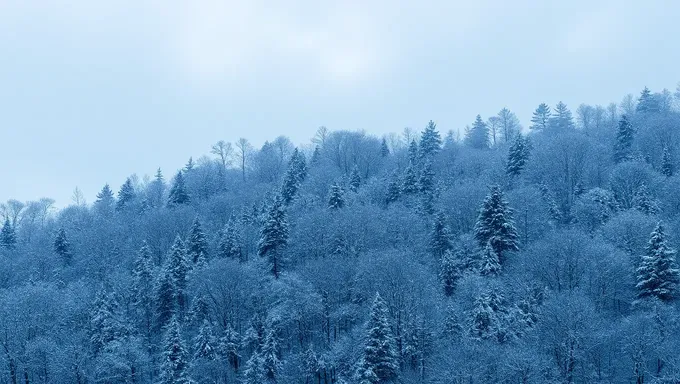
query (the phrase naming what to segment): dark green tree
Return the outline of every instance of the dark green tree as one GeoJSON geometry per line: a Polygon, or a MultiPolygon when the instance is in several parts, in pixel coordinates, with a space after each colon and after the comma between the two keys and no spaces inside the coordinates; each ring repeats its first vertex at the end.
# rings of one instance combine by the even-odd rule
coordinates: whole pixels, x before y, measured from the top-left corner
{"type": "Polygon", "coordinates": [[[677,297],[680,280],[680,272],[675,259],[676,251],[668,245],[663,225],[659,223],[652,233],[646,249],[646,253],[642,258],[640,265],[637,269],[637,299],[644,299],[653,297],[665,302],[671,301],[677,297]]]}
{"type": "Polygon", "coordinates": [[[512,216],[513,211],[508,205],[499,186],[492,186],[490,193],[485,199],[480,210],[474,229],[474,235],[480,247],[484,249],[489,241],[502,264],[505,251],[518,251],[518,234],[512,216]]]}
{"type": "Polygon", "coordinates": [[[269,269],[276,279],[279,277],[282,257],[281,252],[288,242],[289,234],[288,222],[282,198],[278,195],[269,209],[267,216],[260,232],[260,238],[258,244],[258,255],[261,257],[266,257],[269,265],[269,269]]]}
{"type": "Polygon", "coordinates": [[[61,258],[65,265],[71,265],[73,256],[71,250],[71,246],[67,238],[65,230],[61,227],[58,231],[53,244],[53,249],[56,255],[61,258]]]}
{"type": "Polygon", "coordinates": [[[168,207],[171,207],[181,205],[188,204],[190,200],[190,197],[187,192],[183,172],[179,171],[173,180],[173,184],[169,192],[168,201],[168,207]]]}
{"type": "Polygon", "coordinates": [[[627,115],[623,115],[620,120],[618,126],[614,151],[614,160],[618,163],[624,162],[632,159],[632,149],[635,131],[633,127],[626,116],[627,115]]]}

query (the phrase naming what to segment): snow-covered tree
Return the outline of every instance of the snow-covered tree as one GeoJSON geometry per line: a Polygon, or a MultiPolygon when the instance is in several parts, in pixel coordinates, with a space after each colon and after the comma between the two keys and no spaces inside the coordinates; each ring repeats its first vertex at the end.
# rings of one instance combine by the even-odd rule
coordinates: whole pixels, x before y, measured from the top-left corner
{"type": "Polygon", "coordinates": [[[177,297],[174,279],[173,278],[172,271],[166,266],[157,280],[154,289],[155,322],[157,329],[162,329],[177,312],[177,297]]]}
{"type": "Polygon", "coordinates": [[[446,252],[452,249],[451,235],[446,223],[446,217],[441,211],[435,215],[431,234],[429,248],[437,260],[440,260],[446,252]]]}
{"type": "Polygon", "coordinates": [[[181,238],[177,235],[168,255],[168,260],[166,268],[171,274],[174,287],[174,295],[177,301],[178,314],[182,314],[186,311],[187,299],[186,293],[187,285],[187,277],[189,270],[189,262],[187,256],[185,245],[181,238]]]}
{"type": "Polygon", "coordinates": [[[190,197],[186,189],[185,181],[183,172],[180,170],[175,177],[172,185],[169,192],[168,201],[168,207],[171,207],[181,205],[188,204],[190,200],[190,197]]]}
{"type": "Polygon", "coordinates": [[[212,326],[208,320],[203,320],[199,332],[193,341],[194,359],[204,359],[211,360],[215,359],[217,351],[217,341],[213,335],[212,326]]]}
{"type": "Polygon", "coordinates": [[[296,196],[303,182],[307,175],[307,168],[305,156],[296,148],[293,152],[292,156],[289,162],[288,168],[284,177],[281,189],[281,195],[285,204],[288,205],[296,196]]]}
{"type": "Polygon", "coordinates": [[[397,201],[401,195],[402,185],[401,181],[397,172],[393,172],[389,179],[387,183],[387,190],[385,200],[387,204],[397,201]]]}
{"type": "Polygon", "coordinates": [[[436,128],[436,124],[431,120],[430,120],[421,135],[419,146],[419,150],[418,154],[421,161],[429,158],[430,159],[440,151],[442,143],[441,137],[439,133],[436,128]]]}
{"type": "Polygon", "coordinates": [[[641,93],[635,110],[639,113],[643,113],[658,112],[660,109],[659,101],[654,93],[653,95],[650,90],[645,86],[641,93]]]}
{"type": "Polygon", "coordinates": [[[199,263],[200,260],[207,261],[208,251],[208,243],[200,221],[198,215],[194,220],[190,229],[189,232],[186,244],[187,256],[194,264],[199,263]]]}
{"type": "Polygon", "coordinates": [[[153,283],[154,271],[151,251],[145,240],[139,251],[134,264],[132,284],[131,286],[132,300],[141,323],[142,328],[145,332],[147,337],[149,336],[153,326],[153,308],[154,288],[153,283]]]}
{"type": "Polygon", "coordinates": [[[408,152],[408,158],[410,163],[414,165],[417,164],[419,157],[419,150],[417,142],[416,143],[415,139],[409,143],[408,152]]]}
{"type": "Polygon", "coordinates": [[[502,264],[505,251],[518,251],[518,234],[512,217],[513,211],[508,205],[499,186],[492,186],[490,193],[485,199],[480,210],[474,229],[474,235],[480,247],[486,247],[487,243],[490,243],[502,264]]]}
{"type": "Polygon", "coordinates": [[[256,350],[251,356],[249,360],[246,362],[244,374],[243,384],[267,384],[264,367],[263,360],[259,353],[256,350]]]}
{"type": "Polygon", "coordinates": [[[663,225],[659,223],[651,234],[645,253],[637,270],[637,299],[644,299],[653,297],[666,302],[673,300],[678,297],[678,285],[680,282],[680,271],[676,262],[676,251],[668,245],[665,232],[663,225]]]}
{"type": "Polygon", "coordinates": [[[58,231],[53,244],[53,249],[55,253],[66,265],[70,265],[73,257],[70,244],[67,238],[65,230],[61,227],[58,231]]]}
{"type": "Polygon", "coordinates": [[[258,244],[258,255],[261,257],[266,257],[271,271],[275,278],[279,277],[281,265],[281,250],[287,245],[289,234],[288,222],[282,198],[277,196],[270,208],[266,219],[260,231],[260,238],[258,244]]]}
{"type": "Polygon", "coordinates": [[[390,155],[390,150],[385,137],[383,137],[381,141],[381,147],[380,152],[382,158],[386,157],[390,155]]]}
{"type": "Polygon", "coordinates": [[[519,132],[509,149],[506,169],[506,173],[511,176],[517,176],[521,173],[525,166],[529,156],[529,146],[526,139],[519,132]]]}
{"type": "Polygon", "coordinates": [[[133,184],[132,185],[132,180],[129,176],[121,187],[118,193],[118,199],[116,203],[116,210],[121,211],[125,210],[135,199],[136,195],[133,184]]]}
{"type": "Polygon", "coordinates": [[[484,276],[495,276],[500,273],[501,267],[498,255],[492,246],[490,240],[482,251],[480,256],[480,274],[484,276]]]}
{"type": "Polygon", "coordinates": [[[236,225],[236,220],[232,217],[227,223],[225,227],[221,232],[218,246],[218,250],[220,257],[235,259],[240,261],[243,257],[242,244],[242,240],[240,232],[236,225]]]}
{"type": "Polygon", "coordinates": [[[450,297],[454,293],[458,280],[462,277],[464,266],[462,260],[457,256],[460,256],[449,248],[444,254],[441,261],[439,276],[443,286],[445,295],[450,297]]]}
{"type": "Polygon", "coordinates": [[[387,306],[383,299],[377,294],[373,302],[370,313],[370,317],[366,325],[367,332],[364,342],[364,348],[363,353],[358,365],[356,376],[360,384],[374,384],[390,382],[397,378],[399,367],[399,361],[395,341],[390,324],[387,306]]]}
{"type": "Polygon", "coordinates": [[[470,334],[473,338],[482,340],[487,339],[492,339],[501,342],[506,341],[509,336],[507,326],[508,315],[504,296],[496,289],[492,289],[482,293],[476,298],[473,308],[470,314],[470,334]]]}
{"type": "Polygon", "coordinates": [[[661,173],[666,176],[669,177],[673,176],[675,167],[674,166],[673,161],[668,145],[664,145],[662,157],[661,168],[661,173]]]}
{"type": "Polygon", "coordinates": [[[7,249],[14,249],[17,242],[15,230],[10,221],[8,217],[4,223],[0,232],[0,247],[7,249]]]}
{"type": "Polygon", "coordinates": [[[550,107],[546,103],[541,103],[535,110],[531,119],[532,124],[529,128],[536,131],[547,131],[549,123],[552,116],[550,107]]]}
{"type": "Polygon", "coordinates": [[[555,132],[564,132],[572,130],[575,128],[572,113],[561,100],[556,106],[554,112],[551,117],[549,124],[551,130],[555,132]]]}
{"type": "Polygon", "coordinates": [[[194,382],[188,376],[188,368],[189,364],[187,351],[180,332],[180,325],[177,317],[173,317],[166,328],[163,339],[162,350],[162,358],[159,371],[158,384],[190,384],[194,382]]]}
{"type": "Polygon", "coordinates": [[[276,383],[280,371],[282,367],[282,363],[279,359],[279,343],[274,329],[270,328],[265,330],[265,335],[261,350],[262,366],[266,380],[270,383],[276,383]]]}
{"type": "Polygon", "coordinates": [[[240,358],[239,351],[241,341],[240,336],[229,323],[227,325],[222,335],[218,340],[218,353],[224,358],[234,371],[238,371],[240,358]]]}
{"type": "Polygon", "coordinates": [[[633,207],[637,210],[643,213],[651,215],[655,215],[659,212],[659,208],[658,204],[656,200],[650,193],[648,189],[643,182],[637,189],[633,198],[633,207]]]}
{"type": "Polygon", "coordinates": [[[362,181],[360,173],[358,167],[355,165],[352,170],[349,177],[349,181],[348,185],[350,190],[351,191],[355,193],[357,192],[360,186],[362,181]]]}
{"type": "Polygon", "coordinates": [[[477,115],[475,121],[470,129],[466,132],[465,139],[465,143],[469,146],[473,148],[480,149],[485,149],[489,148],[489,129],[486,123],[482,119],[481,115],[477,115]]]}
{"type": "Polygon", "coordinates": [[[102,290],[98,293],[94,302],[90,313],[89,330],[89,339],[93,349],[94,354],[97,355],[110,343],[126,335],[127,329],[120,319],[117,313],[119,305],[114,296],[102,290]]]}
{"type": "Polygon", "coordinates": [[[96,199],[94,205],[95,209],[101,214],[106,216],[112,212],[114,208],[115,204],[115,200],[113,192],[110,187],[109,184],[105,184],[101,191],[96,195],[96,199]]]}
{"type": "Polygon", "coordinates": [[[418,189],[420,193],[423,211],[429,215],[433,212],[435,196],[435,175],[433,169],[432,161],[428,159],[423,159],[422,165],[418,182],[418,189]]]}
{"type": "Polygon", "coordinates": [[[414,194],[418,192],[418,176],[416,172],[415,166],[413,162],[410,162],[406,169],[405,169],[401,186],[401,194],[405,195],[409,195],[414,194]]]}
{"type": "Polygon", "coordinates": [[[328,203],[328,207],[331,209],[339,209],[343,208],[345,204],[344,191],[342,187],[339,183],[335,182],[331,186],[329,194],[328,203]]]}
{"type": "Polygon", "coordinates": [[[615,147],[614,148],[614,160],[618,163],[630,160],[632,159],[632,148],[635,131],[633,127],[624,114],[618,124],[615,147]]]}

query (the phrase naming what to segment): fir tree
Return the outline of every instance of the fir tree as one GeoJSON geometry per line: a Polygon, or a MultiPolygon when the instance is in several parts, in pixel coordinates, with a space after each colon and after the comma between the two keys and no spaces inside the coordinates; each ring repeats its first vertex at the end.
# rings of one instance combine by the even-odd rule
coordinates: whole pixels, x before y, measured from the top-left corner
{"type": "Polygon", "coordinates": [[[386,199],[386,203],[389,204],[398,200],[401,194],[402,188],[401,181],[397,172],[393,172],[388,182],[387,186],[386,199]]]}
{"type": "Polygon", "coordinates": [[[15,230],[10,221],[7,217],[4,224],[0,230],[0,247],[7,249],[15,249],[17,241],[16,236],[15,230]]]}
{"type": "Polygon", "coordinates": [[[204,321],[209,319],[210,315],[210,309],[209,305],[205,296],[201,295],[194,299],[190,308],[188,317],[190,322],[193,324],[198,325],[202,324],[204,321]]]}
{"type": "Polygon", "coordinates": [[[197,215],[189,231],[187,242],[187,257],[195,264],[202,260],[206,262],[208,254],[208,244],[199,219],[197,215]]]}
{"type": "Polygon", "coordinates": [[[462,262],[456,253],[449,249],[444,254],[441,261],[439,277],[442,282],[445,295],[448,296],[452,296],[458,281],[462,277],[463,267],[462,262]]]}
{"type": "Polygon", "coordinates": [[[319,146],[315,146],[315,148],[312,155],[310,163],[314,165],[318,164],[319,163],[321,154],[319,146]]]}
{"type": "Polygon", "coordinates": [[[200,359],[215,360],[217,349],[217,342],[213,334],[211,325],[208,320],[204,320],[199,330],[198,334],[194,339],[194,359],[200,359]]]}
{"type": "Polygon", "coordinates": [[[473,338],[481,340],[488,339],[494,339],[498,341],[504,341],[506,337],[505,323],[507,312],[504,306],[505,299],[500,293],[494,290],[483,293],[476,298],[474,307],[470,315],[471,319],[470,333],[473,338]]]}
{"type": "Polygon", "coordinates": [[[614,160],[618,163],[624,162],[632,159],[632,148],[634,136],[634,129],[624,114],[619,121],[614,152],[614,160]]]}
{"type": "Polygon", "coordinates": [[[279,277],[281,264],[281,250],[287,245],[289,233],[288,224],[282,198],[278,195],[269,210],[266,220],[260,232],[260,239],[258,243],[258,256],[267,258],[270,270],[276,279],[279,277]]]}
{"type": "Polygon", "coordinates": [[[529,156],[529,149],[525,138],[519,133],[518,133],[515,140],[510,146],[507,160],[506,173],[510,176],[518,176],[524,168],[529,156]]]}
{"type": "Polygon", "coordinates": [[[489,128],[480,115],[477,115],[475,121],[470,129],[466,131],[465,143],[469,146],[473,148],[480,149],[489,149],[489,128]]]}
{"type": "Polygon", "coordinates": [[[142,327],[146,332],[148,338],[153,325],[153,276],[153,264],[151,251],[145,240],[139,251],[134,264],[132,286],[131,285],[133,303],[140,319],[141,319],[142,327]]]}
{"type": "Polygon", "coordinates": [[[661,169],[661,173],[666,176],[669,177],[673,176],[674,172],[674,166],[668,145],[664,145],[662,159],[661,169]]]}
{"type": "Polygon", "coordinates": [[[434,224],[430,238],[430,242],[429,246],[431,251],[436,259],[439,260],[444,256],[446,252],[452,249],[451,235],[446,224],[446,219],[443,213],[440,212],[435,215],[434,224]]]}
{"type": "Polygon", "coordinates": [[[121,211],[125,210],[134,200],[136,196],[136,194],[130,177],[128,177],[125,182],[121,187],[118,193],[118,199],[116,203],[116,210],[121,211]]]}
{"type": "Polygon", "coordinates": [[[642,113],[657,112],[660,110],[659,103],[656,97],[651,92],[646,86],[641,92],[636,108],[636,112],[642,113]]]}
{"type": "Polygon", "coordinates": [[[218,351],[221,356],[223,356],[235,372],[239,369],[239,361],[240,357],[238,352],[241,344],[240,336],[233,328],[230,324],[227,324],[222,336],[218,339],[218,351]]]}
{"type": "Polygon", "coordinates": [[[503,262],[503,256],[506,251],[518,251],[518,235],[512,217],[512,211],[504,197],[502,192],[498,186],[493,186],[489,194],[483,202],[474,230],[475,238],[481,247],[485,247],[489,241],[498,256],[501,263],[503,262]]]}
{"type": "Polygon", "coordinates": [[[229,258],[241,261],[243,256],[242,251],[242,241],[240,233],[236,227],[236,223],[234,218],[231,218],[221,233],[218,247],[218,251],[220,256],[225,258],[229,258]]]}
{"type": "Polygon", "coordinates": [[[653,297],[665,302],[671,301],[677,297],[678,289],[678,285],[680,282],[680,271],[676,263],[676,251],[667,244],[666,235],[664,231],[664,227],[659,223],[652,233],[640,265],[637,269],[637,299],[643,299],[653,297]]]}
{"type": "Polygon", "coordinates": [[[115,204],[115,199],[112,191],[109,184],[105,184],[101,191],[97,194],[96,199],[94,205],[99,212],[107,216],[113,209],[115,204]]]}
{"type": "Polygon", "coordinates": [[[389,145],[388,147],[387,141],[385,137],[383,137],[381,143],[381,147],[380,151],[381,157],[388,157],[390,154],[389,145]]]}
{"type": "Polygon", "coordinates": [[[192,383],[187,374],[188,366],[187,352],[180,333],[180,326],[177,317],[173,317],[166,328],[163,340],[162,353],[162,359],[160,367],[160,373],[157,384],[188,384],[192,383]]]}
{"type": "Polygon", "coordinates": [[[431,119],[428,124],[422,133],[419,145],[419,154],[420,160],[431,158],[438,153],[441,149],[442,141],[439,133],[436,129],[436,125],[431,119]]]}
{"type": "Polygon", "coordinates": [[[344,191],[341,185],[336,182],[331,186],[329,194],[328,205],[329,209],[339,209],[343,208],[345,204],[344,191]]]}
{"type": "Polygon", "coordinates": [[[70,243],[69,243],[64,229],[60,228],[54,241],[53,245],[53,249],[56,255],[61,258],[65,265],[71,265],[73,255],[72,255],[70,243]]]}
{"type": "Polygon", "coordinates": [[[495,276],[499,274],[501,269],[500,261],[496,252],[489,241],[484,248],[481,253],[480,266],[480,274],[484,276],[495,276]]]}
{"type": "Polygon", "coordinates": [[[423,212],[430,214],[433,212],[433,208],[435,196],[435,188],[434,181],[435,177],[431,160],[427,159],[423,161],[423,163],[418,182],[418,188],[421,195],[423,212]]]}
{"type": "Polygon", "coordinates": [[[194,160],[193,162],[193,157],[190,157],[185,166],[184,169],[185,172],[190,172],[194,169],[195,165],[194,160]]]}
{"type": "Polygon", "coordinates": [[[411,161],[405,170],[401,187],[401,194],[405,195],[409,195],[414,194],[418,192],[418,181],[417,174],[415,168],[415,164],[411,161]]]}
{"type": "Polygon", "coordinates": [[[643,213],[650,215],[654,215],[658,213],[659,209],[658,204],[656,200],[650,193],[645,184],[643,182],[638,188],[633,198],[633,207],[637,210],[643,213]]]}
{"type": "Polygon", "coordinates": [[[155,321],[157,329],[162,329],[176,313],[177,309],[177,296],[174,281],[171,270],[166,266],[156,283],[154,291],[155,305],[155,321]]]}
{"type": "Polygon", "coordinates": [[[415,139],[410,142],[408,150],[408,158],[410,163],[415,165],[418,161],[419,155],[419,150],[417,142],[416,143],[415,139]]]}
{"type": "Polygon", "coordinates": [[[183,172],[179,171],[175,177],[173,184],[169,192],[168,201],[168,207],[172,207],[174,206],[188,204],[190,200],[190,198],[186,190],[185,182],[183,172]]]}
{"type": "Polygon", "coordinates": [[[168,257],[168,262],[166,267],[172,277],[172,280],[174,288],[174,294],[177,304],[178,313],[183,315],[186,309],[187,299],[186,293],[187,283],[187,277],[189,270],[189,263],[187,259],[187,255],[185,245],[181,238],[177,235],[173,245],[170,250],[168,257]]]}
{"type": "Polygon", "coordinates": [[[358,167],[355,165],[352,170],[349,177],[349,190],[355,193],[358,192],[359,187],[361,183],[361,176],[358,167]]]}
{"type": "Polygon", "coordinates": [[[561,100],[555,107],[555,111],[550,120],[550,126],[551,130],[558,132],[563,132],[573,130],[575,126],[573,121],[573,117],[571,112],[561,100]]]}
{"type": "Polygon", "coordinates": [[[165,183],[164,178],[162,172],[160,168],[158,168],[153,180],[149,186],[147,198],[149,203],[152,207],[158,208],[163,206],[163,198],[165,190],[165,183]]]}
{"type": "Polygon", "coordinates": [[[374,384],[391,382],[397,377],[399,366],[398,356],[394,339],[388,317],[387,305],[377,293],[370,312],[370,317],[366,325],[367,333],[365,338],[363,354],[359,363],[357,374],[360,384],[374,384]]]}
{"type": "Polygon", "coordinates": [[[296,196],[302,183],[306,177],[307,171],[306,161],[303,154],[296,148],[289,162],[289,165],[285,175],[281,189],[281,195],[285,204],[288,205],[296,196]]]}
{"type": "Polygon", "coordinates": [[[264,341],[261,347],[262,364],[265,378],[269,383],[273,383],[277,382],[278,373],[280,370],[282,365],[278,356],[279,352],[278,341],[275,331],[272,329],[267,329],[265,336],[264,341]]]}
{"type": "Polygon", "coordinates": [[[116,314],[118,308],[118,304],[114,297],[101,290],[97,295],[90,314],[89,335],[90,342],[92,346],[94,354],[97,355],[110,343],[126,335],[127,331],[116,314]]]}
{"type": "Polygon", "coordinates": [[[531,120],[532,124],[530,127],[530,129],[538,131],[546,131],[552,116],[550,107],[546,103],[541,103],[534,112],[531,120]]]}
{"type": "Polygon", "coordinates": [[[244,375],[244,384],[266,384],[265,373],[263,365],[263,360],[259,353],[256,351],[254,351],[250,358],[246,363],[244,375]]]}

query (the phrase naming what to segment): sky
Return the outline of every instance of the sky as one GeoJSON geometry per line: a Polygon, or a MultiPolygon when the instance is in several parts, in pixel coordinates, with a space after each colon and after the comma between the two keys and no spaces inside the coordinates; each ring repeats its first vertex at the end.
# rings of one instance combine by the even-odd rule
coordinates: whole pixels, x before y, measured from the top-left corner
{"type": "Polygon", "coordinates": [[[335,2],[299,0],[276,1],[74,0],[0,0],[0,202],[12,198],[26,201],[51,196],[61,208],[69,204],[75,186],[82,190],[89,203],[106,182],[116,191],[130,174],[151,175],[161,166],[168,178],[190,158],[209,154],[210,146],[218,140],[233,141],[244,136],[256,146],[283,133],[296,144],[307,144],[317,128],[361,130],[377,135],[402,131],[405,126],[421,130],[431,118],[442,131],[462,129],[479,114],[486,118],[506,106],[516,113],[525,127],[538,103],[555,104],[562,99],[573,111],[580,103],[608,104],[647,86],[654,91],[673,89],[680,78],[680,47],[675,40],[680,2],[672,0],[629,1],[611,0],[535,1],[476,0],[462,1],[347,0],[335,2]]]}

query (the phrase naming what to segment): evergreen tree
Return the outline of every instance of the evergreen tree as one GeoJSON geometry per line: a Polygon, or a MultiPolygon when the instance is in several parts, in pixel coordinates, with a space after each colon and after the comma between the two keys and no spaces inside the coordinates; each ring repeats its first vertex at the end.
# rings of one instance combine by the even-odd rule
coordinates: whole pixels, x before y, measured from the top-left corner
{"type": "Polygon", "coordinates": [[[190,198],[186,190],[185,182],[183,172],[179,171],[175,177],[173,184],[169,192],[168,201],[168,207],[172,207],[174,206],[188,204],[190,200],[190,198]]]}
{"type": "Polygon", "coordinates": [[[319,146],[316,146],[313,152],[310,163],[314,165],[318,164],[319,163],[321,154],[319,146]]]}
{"type": "Polygon", "coordinates": [[[666,176],[669,177],[673,176],[674,172],[674,166],[671,155],[669,149],[670,148],[666,145],[665,144],[663,151],[661,169],[661,173],[666,176]]]}
{"type": "Polygon", "coordinates": [[[637,210],[641,212],[646,214],[653,215],[657,214],[659,210],[658,204],[656,200],[650,193],[645,184],[643,183],[638,188],[633,198],[633,207],[637,210]]]}
{"type": "Polygon", "coordinates": [[[546,103],[541,103],[534,112],[531,120],[532,124],[530,127],[530,129],[538,131],[545,131],[547,130],[552,116],[550,107],[546,103]]]}
{"type": "Polygon", "coordinates": [[[435,191],[435,186],[434,182],[435,176],[432,166],[432,161],[428,159],[424,161],[420,174],[418,185],[419,191],[421,195],[422,209],[425,214],[432,214],[434,209],[435,191]]]}
{"type": "Polygon", "coordinates": [[[146,336],[149,337],[153,324],[153,299],[154,295],[153,278],[154,274],[151,250],[145,240],[139,251],[134,264],[132,286],[131,285],[132,295],[132,300],[139,318],[141,321],[142,327],[146,332],[146,336]]]}
{"type": "Polygon", "coordinates": [[[263,360],[259,353],[255,350],[246,364],[244,375],[244,384],[266,384],[265,373],[263,365],[263,360]]]}
{"type": "Polygon", "coordinates": [[[261,257],[267,257],[270,269],[276,279],[280,273],[281,256],[280,251],[287,245],[289,234],[288,224],[282,198],[278,195],[270,208],[266,219],[260,233],[260,239],[258,243],[258,255],[261,257]]]}
{"type": "Polygon", "coordinates": [[[676,298],[678,293],[678,285],[680,282],[680,271],[676,263],[676,251],[667,244],[666,235],[664,231],[664,227],[659,223],[652,233],[640,265],[637,269],[637,299],[643,299],[653,297],[666,302],[670,301],[676,298]]]}
{"type": "Polygon", "coordinates": [[[116,203],[116,211],[122,211],[130,205],[134,201],[136,194],[130,177],[128,177],[125,182],[121,187],[118,193],[118,199],[116,203]]]}
{"type": "Polygon", "coordinates": [[[430,238],[430,249],[437,260],[441,260],[445,253],[453,248],[451,240],[451,235],[446,224],[446,219],[443,213],[439,212],[435,217],[432,232],[430,238]]]}
{"type": "Polygon", "coordinates": [[[410,162],[405,170],[401,187],[401,194],[405,195],[409,195],[414,194],[418,192],[418,180],[416,170],[413,162],[410,162]]]}
{"type": "Polygon", "coordinates": [[[278,375],[282,365],[278,356],[279,352],[278,341],[274,330],[269,328],[266,332],[263,344],[261,348],[262,365],[266,380],[270,383],[276,383],[278,375]]]}
{"type": "Polygon", "coordinates": [[[222,336],[218,339],[218,351],[221,356],[223,356],[235,372],[239,369],[239,361],[240,357],[238,352],[241,344],[240,336],[233,328],[230,324],[227,324],[222,336]]]}
{"type": "Polygon", "coordinates": [[[474,307],[471,313],[471,318],[470,333],[472,337],[479,340],[490,339],[494,339],[500,342],[504,341],[507,336],[505,327],[507,311],[505,308],[505,299],[496,289],[483,293],[476,298],[474,307]]]}
{"type": "Polygon", "coordinates": [[[529,156],[529,146],[524,137],[519,133],[518,133],[515,140],[512,144],[509,149],[506,172],[509,176],[518,176],[524,168],[529,156]]]}
{"type": "Polygon", "coordinates": [[[112,191],[108,183],[107,183],[97,195],[94,205],[99,212],[107,216],[113,209],[115,204],[115,199],[112,191]]]}
{"type": "Polygon", "coordinates": [[[72,255],[70,243],[68,242],[64,228],[60,228],[54,241],[53,246],[54,251],[57,256],[61,258],[65,265],[71,265],[73,255],[72,255]]]}
{"type": "Polygon", "coordinates": [[[391,382],[396,378],[398,374],[399,364],[395,341],[388,318],[388,312],[387,305],[377,293],[370,312],[370,317],[366,325],[367,332],[364,347],[363,354],[358,366],[357,375],[360,384],[375,384],[391,382]]]}
{"type": "Polygon", "coordinates": [[[177,309],[177,296],[172,271],[166,266],[159,277],[154,290],[155,292],[155,321],[157,329],[162,329],[176,313],[177,309]]]}
{"type": "Polygon", "coordinates": [[[157,384],[188,384],[192,383],[187,374],[188,366],[187,352],[180,333],[180,326],[177,317],[173,317],[166,328],[163,340],[162,355],[162,359],[160,367],[160,373],[157,384]]]}
{"type": "Polygon", "coordinates": [[[632,148],[634,136],[634,129],[624,114],[619,121],[614,152],[614,160],[618,163],[624,162],[632,159],[632,148]]]}
{"type": "Polygon", "coordinates": [[[419,150],[417,142],[416,143],[415,139],[410,142],[408,150],[408,158],[410,163],[415,165],[418,161],[419,155],[419,150]]]}
{"type": "Polygon", "coordinates": [[[380,153],[382,158],[389,156],[390,154],[389,145],[388,147],[387,141],[385,137],[383,137],[381,142],[381,146],[380,153]]]}
{"type": "Polygon", "coordinates": [[[575,129],[572,113],[561,100],[556,106],[553,114],[550,120],[550,126],[551,130],[558,132],[563,132],[575,129]]]}
{"type": "Polygon", "coordinates": [[[10,221],[8,217],[4,223],[0,232],[0,247],[7,249],[15,249],[17,241],[16,236],[15,230],[10,221]]]}
{"type": "Polygon", "coordinates": [[[402,188],[401,181],[397,172],[393,172],[388,182],[387,188],[386,199],[386,203],[389,204],[398,200],[401,194],[402,188]]]}
{"type": "Polygon", "coordinates": [[[284,204],[288,205],[294,199],[298,192],[302,183],[306,177],[307,171],[306,161],[304,156],[296,147],[289,162],[289,166],[285,175],[281,189],[281,195],[283,198],[284,204]]]}
{"type": "Polygon", "coordinates": [[[419,156],[421,160],[431,158],[438,153],[441,149],[442,141],[439,133],[436,129],[436,125],[431,119],[428,124],[422,133],[419,146],[419,156]]]}
{"type": "Polygon", "coordinates": [[[646,86],[641,92],[636,108],[636,112],[642,113],[657,112],[661,109],[657,98],[651,92],[646,86]]]}
{"type": "Polygon", "coordinates": [[[469,146],[473,148],[480,149],[489,149],[489,129],[487,125],[483,120],[480,115],[477,115],[475,121],[470,129],[466,131],[465,143],[469,146]]]}
{"type": "Polygon", "coordinates": [[[156,208],[163,207],[163,198],[165,190],[165,183],[164,178],[162,172],[160,168],[158,168],[153,180],[149,186],[147,199],[148,199],[150,205],[156,208]]]}
{"type": "Polygon", "coordinates": [[[208,254],[208,244],[199,219],[197,215],[189,231],[187,242],[187,257],[195,264],[202,260],[206,262],[208,254]]]}
{"type": "Polygon", "coordinates": [[[189,263],[187,256],[185,245],[181,238],[177,235],[173,245],[169,251],[167,269],[170,273],[172,277],[174,288],[174,295],[177,301],[177,305],[178,313],[183,315],[186,309],[187,301],[186,291],[187,285],[187,277],[189,270],[189,263]]]}
{"type": "Polygon", "coordinates": [[[93,350],[95,356],[99,354],[108,344],[121,338],[127,334],[127,330],[116,314],[118,308],[118,304],[114,297],[101,290],[97,295],[90,313],[89,337],[93,350]]]}
{"type": "Polygon", "coordinates": [[[339,209],[343,208],[345,204],[344,191],[341,185],[336,182],[331,187],[329,194],[328,207],[331,209],[339,209]]]}
{"type": "Polygon", "coordinates": [[[194,359],[200,359],[215,360],[217,349],[217,342],[212,331],[212,325],[206,320],[204,320],[199,330],[198,334],[194,339],[194,359]]]}
{"type": "Polygon", "coordinates": [[[485,247],[489,241],[498,256],[501,263],[503,262],[503,256],[506,251],[518,251],[518,235],[512,217],[512,211],[504,197],[502,192],[498,186],[493,186],[489,194],[483,202],[474,230],[475,238],[481,247],[485,247]]]}
{"type": "Polygon", "coordinates": [[[193,162],[193,157],[190,157],[185,166],[184,169],[185,172],[190,172],[194,169],[195,165],[194,160],[193,162]]]}
{"type": "Polygon", "coordinates": [[[355,165],[352,170],[349,177],[349,190],[355,193],[358,192],[359,187],[361,183],[361,176],[358,167],[355,165]]]}
{"type": "Polygon", "coordinates": [[[501,269],[500,261],[496,252],[489,241],[484,248],[481,253],[480,268],[480,274],[484,276],[495,276],[499,274],[501,269]]]}
{"type": "Polygon", "coordinates": [[[236,223],[234,218],[231,218],[226,225],[221,234],[218,247],[218,251],[220,256],[225,258],[229,258],[241,261],[243,256],[242,249],[242,241],[240,233],[236,227],[236,223]]]}
{"type": "Polygon", "coordinates": [[[458,281],[462,277],[463,267],[462,263],[457,254],[450,249],[447,249],[442,257],[439,276],[443,285],[445,296],[452,296],[458,281]]]}

